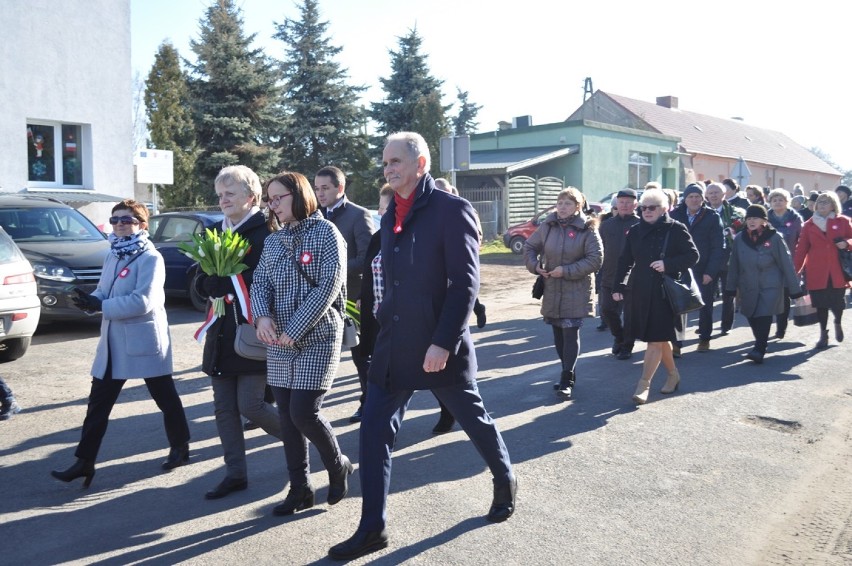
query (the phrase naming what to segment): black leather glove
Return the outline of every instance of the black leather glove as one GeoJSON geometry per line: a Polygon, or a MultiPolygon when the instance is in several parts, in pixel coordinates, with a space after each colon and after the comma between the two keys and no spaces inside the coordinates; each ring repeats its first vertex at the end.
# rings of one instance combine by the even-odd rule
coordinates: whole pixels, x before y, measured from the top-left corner
{"type": "Polygon", "coordinates": [[[724,292],[724,296],[727,297],[731,298],[735,298],[737,294],[737,291],[735,290],[725,290],[724,292]]]}
{"type": "Polygon", "coordinates": [[[80,288],[75,289],[76,296],[72,297],[72,302],[79,308],[84,311],[97,312],[102,310],[102,301],[97,297],[87,293],[80,288]]]}
{"type": "Polygon", "coordinates": [[[201,284],[205,295],[216,298],[219,297],[223,297],[233,291],[233,287],[230,277],[225,277],[212,275],[206,277],[201,284]]]}

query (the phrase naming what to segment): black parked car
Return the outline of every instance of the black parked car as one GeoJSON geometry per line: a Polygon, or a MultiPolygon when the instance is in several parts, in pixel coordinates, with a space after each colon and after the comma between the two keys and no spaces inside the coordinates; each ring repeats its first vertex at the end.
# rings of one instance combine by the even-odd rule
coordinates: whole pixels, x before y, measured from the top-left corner
{"type": "Polygon", "coordinates": [[[38,288],[38,295],[41,305],[41,322],[56,320],[70,320],[90,317],[72,303],[73,288],[78,287],[88,292],[94,291],[100,277],[105,258],[110,250],[110,245],[105,235],[86,217],[75,209],[55,199],[33,195],[9,194],[0,194],[0,223],[15,242],[32,265],[38,288]]]}
{"type": "Polygon", "coordinates": [[[195,289],[194,280],[199,275],[198,264],[178,250],[178,243],[191,241],[194,234],[203,234],[207,228],[220,230],[224,215],[220,212],[193,211],[191,212],[172,212],[151,216],[149,220],[149,232],[157,250],[163,255],[166,271],[165,291],[167,295],[174,296],[188,297],[196,309],[203,312],[207,309],[207,298],[197,293],[195,289]]]}

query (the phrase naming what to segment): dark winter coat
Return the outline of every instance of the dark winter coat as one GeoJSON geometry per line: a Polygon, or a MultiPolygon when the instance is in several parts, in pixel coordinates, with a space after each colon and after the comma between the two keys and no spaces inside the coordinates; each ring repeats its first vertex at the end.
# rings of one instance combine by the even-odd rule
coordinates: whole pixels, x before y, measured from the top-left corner
{"type": "MultiPolygon", "coordinates": [[[[265,361],[252,360],[241,357],[234,352],[234,344],[237,324],[246,321],[237,307],[238,319],[235,318],[235,310],[232,305],[226,305],[225,316],[218,319],[207,331],[203,350],[202,371],[210,376],[230,377],[248,374],[265,374],[267,367],[265,361]]],[[[249,241],[251,246],[243,261],[249,268],[241,273],[248,291],[251,287],[254,271],[259,261],[264,245],[264,241],[270,232],[263,212],[258,211],[235,230],[249,241]]],[[[203,283],[207,276],[203,275],[196,280],[196,290],[204,296],[203,283]]],[[[233,294],[233,287],[231,286],[229,293],[233,294]]]]}
{"type": "Polygon", "coordinates": [[[788,208],[783,215],[779,217],[772,209],[768,209],[768,220],[772,227],[783,237],[791,255],[794,253],[799,239],[802,227],[803,221],[800,215],[792,209],[788,208]]]}
{"type": "Polygon", "coordinates": [[[722,269],[725,252],[725,241],[722,222],[718,213],[710,207],[704,205],[699,209],[696,217],[690,225],[688,218],[688,210],[685,204],[682,204],[670,214],[673,219],[685,225],[689,231],[693,242],[699,253],[699,260],[692,269],[700,284],[703,275],[708,275],[715,280],[722,269]]]}
{"type": "Polygon", "coordinates": [[[603,247],[603,262],[598,276],[600,286],[610,291],[614,288],[618,261],[624,246],[628,231],[641,220],[635,213],[626,217],[616,214],[601,223],[599,231],[603,247]]]}
{"type": "Polygon", "coordinates": [[[391,391],[429,389],[464,383],[473,383],[476,377],[477,362],[468,322],[479,287],[479,241],[473,207],[465,200],[437,189],[431,176],[425,173],[415,188],[416,199],[403,222],[400,233],[394,231],[396,202],[392,201],[382,219],[380,233],[385,294],[377,313],[377,320],[380,328],[370,365],[369,380],[391,391]],[[426,351],[433,344],[449,351],[446,369],[436,373],[427,373],[422,369],[426,351]]]}
{"type": "Polygon", "coordinates": [[[594,290],[594,273],[600,268],[603,258],[602,246],[600,236],[585,216],[581,214],[573,216],[565,227],[560,226],[556,212],[547,216],[536,231],[526,240],[524,249],[526,268],[532,273],[537,275],[536,266],[541,264],[548,272],[560,266],[564,269],[561,278],[545,278],[541,309],[541,314],[547,319],[558,319],[581,318],[594,316],[594,303],[592,297],[594,290]]]}
{"type": "Polygon", "coordinates": [[[365,258],[362,270],[361,291],[359,298],[360,302],[360,339],[358,348],[363,356],[370,356],[373,350],[378,331],[378,324],[372,312],[375,302],[373,282],[372,262],[381,249],[381,243],[380,232],[376,232],[372,235],[369,245],[367,246],[365,258]]]}
{"type": "Polygon", "coordinates": [[[630,286],[633,299],[630,303],[633,336],[646,342],[660,342],[676,340],[676,329],[680,323],[662,293],[662,275],[650,267],[651,263],[659,259],[666,234],[670,234],[664,259],[665,273],[677,277],[698,262],[699,255],[687,229],[682,223],[673,220],[667,215],[663,215],[656,223],[650,224],[642,220],[628,232],[626,243],[619,260],[614,293],[624,293],[626,287],[630,286]]]}
{"type": "Polygon", "coordinates": [[[346,244],[347,265],[346,272],[347,296],[357,298],[360,293],[362,281],[362,267],[370,239],[375,230],[373,218],[368,210],[351,202],[344,194],[342,198],[343,202],[334,210],[330,220],[340,232],[346,244]]]}
{"type": "Polygon", "coordinates": [[[748,318],[773,316],[784,312],[785,288],[789,289],[789,295],[798,295],[800,291],[799,281],[794,269],[792,259],[782,236],[771,226],[766,226],[755,243],[746,230],[736,235],[730,260],[726,286],[727,293],[739,290],[741,302],[740,312],[748,318]]]}

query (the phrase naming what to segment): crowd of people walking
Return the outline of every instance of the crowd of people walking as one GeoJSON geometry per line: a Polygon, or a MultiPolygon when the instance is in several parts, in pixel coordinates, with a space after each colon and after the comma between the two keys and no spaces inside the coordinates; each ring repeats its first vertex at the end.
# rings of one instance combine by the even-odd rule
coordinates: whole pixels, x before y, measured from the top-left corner
{"type": "MultiPolygon", "coordinates": [[[[348,346],[359,377],[359,399],[349,421],[360,424],[358,463],[362,497],[361,516],[355,534],[328,549],[332,559],[348,560],[388,547],[388,499],[394,444],[413,393],[429,389],[442,410],[435,435],[460,425],[491,472],[493,496],[485,518],[500,523],[514,515],[518,482],[507,448],[478,391],[476,353],[468,322],[473,314],[478,327],[486,325],[485,306],[478,300],[481,226],[474,209],[447,181],[430,177],[430,151],[421,135],[405,131],[388,136],[382,153],[385,184],[379,192],[379,228],[367,210],[347,199],[345,173],[331,165],[316,172],[313,185],[303,174],[285,171],[262,183],[247,166],[223,167],[212,186],[224,216],[220,230],[236,232],[251,243],[238,277],[205,273],[196,280],[197,291],[228,306],[204,326],[201,369],[211,380],[213,411],[225,466],[224,478],[203,496],[215,500],[249,488],[243,417],[282,443],[289,490],[271,513],[289,516],[317,504],[310,476],[309,443],[314,445],[328,474],[327,505],[335,505],[347,496],[354,465],[342,450],[322,406],[338,372],[349,299],[360,309],[360,342],[348,346]],[[247,325],[266,348],[265,360],[245,357],[235,345],[247,325]]],[[[675,361],[686,338],[688,320],[663,291],[663,280],[691,276],[703,305],[698,311],[698,353],[711,351],[715,298],[722,298],[720,332],[732,330],[735,308],[747,319],[755,341],[746,358],[760,365],[767,355],[771,325],[776,324],[775,339],[784,339],[792,303],[808,295],[819,320],[816,350],[828,347],[830,314],[836,343],[844,340],[842,317],[850,278],[839,256],[852,244],[848,187],[816,194],[807,220],[795,208],[807,208],[786,190],[747,186],[745,200],[732,178],[716,182],[691,182],[680,195],[653,182],[642,188],[619,190],[608,218],[592,218],[581,190],[570,186],[559,192],[554,210],[524,244],[524,265],[540,281],[542,321],[549,326],[560,368],[555,393],[564,401],[576,398],[582,326],[594,315],[597,291],[601,317],[613,338],[611,353],[617,360],[630,360],[637,340],[647,343],[633,400],[638,406],[649,402],[652,381],[661,364],[666,372],[660,394],[676,393],[682,378],[675,361]]],[[[89,487],[111,411],[126,379],[143,379],[163,416],[169,452],[161,467],[167,471],[190,463],[190,429],[172,377],[172,347],[165,308],[163,259],[147,238],[148,210],[143,204],[128,199],[113,207],[111,249],[96,290],[78,293],[77,307],[103,315],[87,409],[72,466],[50,473],[66,483],[82,477],[89,487]]],[[[9,388],[0,380],[3,420],[21,410],[9,388]]]]}

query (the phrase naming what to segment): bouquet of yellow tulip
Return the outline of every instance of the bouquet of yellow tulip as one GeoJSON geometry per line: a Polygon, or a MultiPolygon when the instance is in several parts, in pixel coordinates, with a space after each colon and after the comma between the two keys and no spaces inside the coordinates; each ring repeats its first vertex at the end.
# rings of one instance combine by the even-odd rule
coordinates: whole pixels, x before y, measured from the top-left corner
{"type": "MultiPolygon", "coordinates": [[[[178,248],[183,254],[197,262],[204,273],[224,277],[229,277],[240,273],[249,267],[241,261],[250,248],[250,242],[241,235],[229,229],[221,233],[217,230],[207,229],[204,234],[194,234],[192,243],[187,242],[178,244],[178,248]]],[[[223,316],[225,312],[225,305],[224,298],[213,298],[213,311],[216,317],[223,316]]]]}

